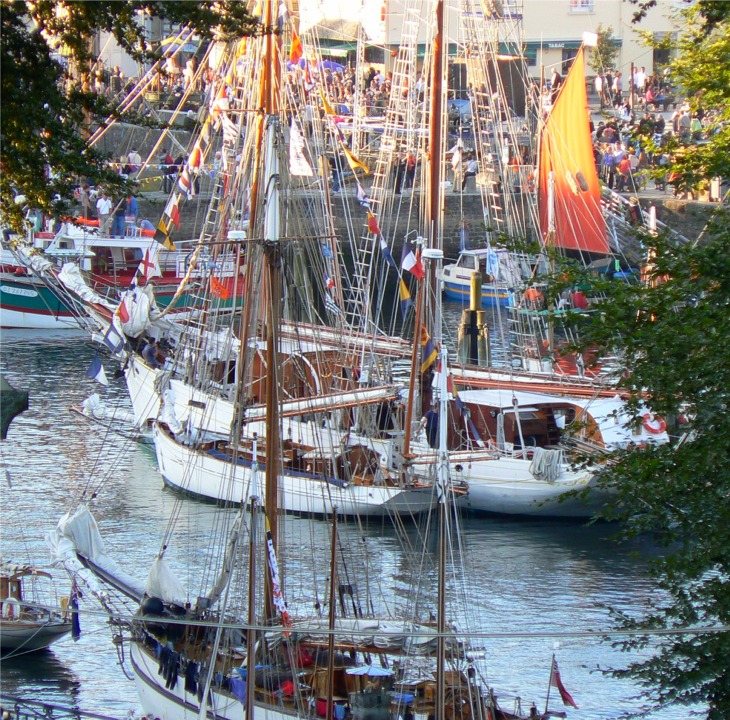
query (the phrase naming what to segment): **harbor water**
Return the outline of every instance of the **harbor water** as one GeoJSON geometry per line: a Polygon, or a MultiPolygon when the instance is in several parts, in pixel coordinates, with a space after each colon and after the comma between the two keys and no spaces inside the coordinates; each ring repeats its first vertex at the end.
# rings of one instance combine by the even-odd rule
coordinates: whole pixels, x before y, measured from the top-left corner
{"type": "MultiPolygon", "coordinates": [[[[507,710],[517,694],[527,709],[533,701],[544,710],[552,656],[556,654],[563,682],[580,709],[564,708],[554,688],[550,696],[551,709],[567,711],[570,720],[606,720],[640,708],[636,685],[611,678],[604,672],[640,658],[623,654],[604,638],[611,626],[609,606],[631,614],[640,613],[654,592],[645,562],[635,556],[636,549],[652,554],[648,541],[619,547],[610,539],[616,528],[603,524],[588,526],[578,522],[476,517],[464,521],[464,549],[470,560],[464,595],[471,616],[478,617],[478,644],[484,647],[489,680],[507,710]]],[[[144,578],[178,498],[164,487],[151,449],[135,443],[69,410],[97,391],[108,405],[130,408],[122,379],[115,378],[112,361],[104,359],[110,387],[104,388],[86,375],[97,351],[82,333],[3,331],[0,370],[15,388],[30,392],[30,409],[12,421],[7,440],[1,442],[3,512],[0,551],[5,560],[49,566],[49,553],[44,537],[83,496],[92,503],[109,555],[144,578]]],[[[0,674],[3,693],[116,718],[140,717],[142,713],[131,676],[127,646],[112,644],[112,632],[92,601],[85,597],[80,601],[81,636],[76,640],[65,638],[43,653],[3,661],[0,674]]],[[[361,528],[345,523],[345,533],[359,533],[381,559],[380,570],[396,597],[403,560],[393,529],[380,520],[361,528]]],[[[185,498],[178,511],[191,541],[214,519],[215,507],[185,498]]],[[[324,521],[288,517],[285,531],[307,533],[326,553],[327,529],[324,521]]],[[[184,582],[195,588],[195,559],[177,551],[173,561],[184,582]]],[[[650,717],[660,720],[685,720],[688,709],[658,711],[650,717]]],[[[308,558],[287,558],[287,571],[306,573],[308,558]]],[[[60,569],[54,572],[60,594],[68,594],[69,580],[60,569]]]]}

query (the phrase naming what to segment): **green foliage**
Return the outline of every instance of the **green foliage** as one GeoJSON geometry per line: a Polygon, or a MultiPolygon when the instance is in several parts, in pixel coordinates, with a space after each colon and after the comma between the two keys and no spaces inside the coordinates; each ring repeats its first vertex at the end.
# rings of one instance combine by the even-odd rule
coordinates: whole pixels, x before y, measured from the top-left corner
{"type": "Polygon", "coordinates": [[[620,353],[626,371],[617,384],[636,401],[642,399],[657,413],[666,418],[675,441],[669,446],[637,448],[620,454],[600,479],[617,493],[605,517],[620,523],[619,536],[629,538],[648,534],[667,547],[667,555],[652,561],[658,590],[643,616],[631,618],[615,614],[621,628],[646,632],[615,643],[627,651],[650,646],[657,651],[651,659],[634,662],[614,674],[638,680],[652,709],[672,704],[708,705],[710,720],[730,718],[730,634],[726,632],[685,632],[664,636],[657,642],[651,630],[730,627],[730,373],[727,349],[730,345],[730,210],[720,210],[697,244],[680,243],[670,238],[643,236],[643,244],[652,262],[644,266],[644,282],[627,283],[575,274],[565,281],[582,283],[593,297],[592,312],[578,317],[583,345],[604,356],[620,353]]]}
{"type": "MultiPolygon", "coordinates": [[[[730,362],[726,353],[730,343],[730,208],[721,208],[695,244],[681,244],[668,237],[641,236],[642,246],[651,262],[644,266],[645,282],[628,284],[603,278],[589,278],[573,268],[561,282],[586,285],[593,297],[592,311],[570,321],[579,325],[583,346],[602,356],[621,356],[624,370],[618,385],[638,404],[640,398],[666,419],[674,440],[669,446],[638,448],[621,453],[600,479],[615,490],[615,498],[604,517],[618,522],[620,539],[649,535],[666,547],[666,555],[651,561],[657,589],[644,613],[630,618],[616,610],[617,627],[639,633],[613,642],[625,651],[652,648],[651,659],[632,662],[612,674],[636,680],[642,688],[647,712],[671,705],[707,707],[707,720],[730,719],[730,633],[718,629],[730,627],[730,362]]],[[[714,177],[730,178],[730,3],[698,2],[683,9],[680,35],[673,39],[672,81],[694,110],[704,110],[706,138],[702,143],[684,143],[674,137],[665,148],[681,187],[698,188],[714,177]]],[[[634,3],[643,11],[649,3],[634,3]]]]}
{"type": "Polygon", "coordinates": [[[25,195],[27,205],[55,215],[68,211],[79,178],[86,178],[93,184],[102,183],[112,191],[122,189],[125,181],[106,167],[104,156],[89,146],[85,140],[90,130],[114,116],[117,110],[105,99],[82,89],[80,78],[93,62],[90,52],[93,37],[102,30],[112,33],[118,44],[139,61],[152,62],[156,56],[144,37],[140,15],[146,14],[191,27],[203,38],[226,34],[249,35],[257,31],[256,21],[245,11],[245,2],[136,2],[128,0],[59,3],[49,0],[30,2],[13,0],[4,3],[0,19],[0,99],[3,105],[0,120],[0,215],[2,223],[23,231],[23,207],[15,202],[16,195],[25,195]],[[55,50],[62,47],[68,56],[71,71],[67,71],[56,59],[55,50]]]}
{"type": "Polygon", "coordinates": [[[591,51],[588,60],[588,66],[598,74],[603,74],[609,69],[613,68],[620,49],[618,44],[613,35],[614,30],[612,26],[604,27],[600,22],[596,29],[596,33],[598,37],[597,44],[591,51]]]}

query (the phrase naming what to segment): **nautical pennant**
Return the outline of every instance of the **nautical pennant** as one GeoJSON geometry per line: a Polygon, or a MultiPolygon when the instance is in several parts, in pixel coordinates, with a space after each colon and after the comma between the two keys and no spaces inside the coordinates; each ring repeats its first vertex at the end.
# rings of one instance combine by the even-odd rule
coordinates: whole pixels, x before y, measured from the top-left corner
{"type": "Polygon", "coordinates": [[[171,220],[171,222],[179,231],[180,225],[180,218],[179,207],[180,193],[177,192],[172,194],[163,213],[171,220]]]}
{"type": "Polygon", "coordinates": [[[305,157],[303,136],[295,119],[292,118],[289,148],[290,174],[294,176],[308,177],[312,177],[314,174],[311,166],[305,157]]]}
{"type": "MultiPolygon", "coordinates": [[[[324,111],[326,115],[330,116],[334,116],[335,112],[325,96],[325,94],[320,86],[319,91],[323,106],[324,111]]],[[[336,129],[339,131],[339,128],[336,129]]]]}
{"type": "Polygon", "coordinates": [[[239,134],[239,129],[235,122],[228,117],[227,113],[223,113],[220,117],[223,131],[223,140],[225,144],[233,145],[235,144],[239,134]]]}
{"type": "Polygon", "coordinates": [[[162,277],[162,273],[157,258],[159,251],[159,244],[155,244],[146,250],[143,258],[139,265],[134,278],[145,283],[152,278],[157,277],[162,277]]]}
{"type": "Polygon", "coordinates": [[[334,314],[337,315],[341,314],[341,308],[337,304],[333,298],[328,294],[330,293],[325,293],[325,308],[334,314]]]}
{"type": "Polygon", "coordinates": [[[368,224],[368,228],[369,232],[375,234],[379,236],[381,233],[377,220],[373,213],[368,209],[367,216],[368,224]]]}
{"type": "Polygon", "coordinates": [[[168,228],[167,218],[163,215],[158,223],[154,236],[154,240],[170,250],[175,250],[176,248],[170,236],[168,228]]]}
{"type": "Polygon", "coordinates": [[[381,235],[380,245],[381,249],[381,253],[388,264],[390,264],[397,272],[398,267],[396,262],[385,239],[381,235]]]}
{"type": "Polygon", "coordinates": [[[401,278],[399,282],[399,287],[400,309],[403,320],[405,320],[408,312],[413,305],[413,301],[407,286],[401,278]]]}
{"type": "Polygon", "coordinates": [[[370,199],[363,188],[360,183],[356,179],[356,184],[357,188],[356,193],[356,198],[360,205],[364,207],[369,210],[370,209],[369,202],[370,204],[370,199]]]}
{"type": "Polygon", "coordinates": [[[403,252],[401,265],[403,269],[409,271],[420,280],[425,277],[425,270],[420,259],[420,251],[414,251],[411,245],[405,240],[403,247],[403,252]]]}
{"type": "Polygon", "coordinates": [[[178,187],[186,196],[189,200],[193,195],[193,189],[189,169],[186,164],[178,179],[178,187]]]}
{"type": "Polygon", "coordinates": [[[211,276],[211,293],[216,297],[222,300],[226,300],[231,297],[231,293],[229,289],[215,277],[211,276]]]}
{"type": "Polygon", "coordinates": [[[210,112],[210,116],[214,122],[217,120],[221,113],[229,111],[229,105],[226,85],[224,82],[214,99],[211,105],[210,112]]]}
{"type": "Polygon", "coordinates": [[[199,172],[202,164],[202,154],[200,140],[199,138],[194,147],[188,160],[187,165],[190,170],[195,172],[199,172]]]}
{"type": "Polygon", "coordinates": [[[87,372],[87,376],[105,386],[109,385],[107,377],[100,357],[96,356],[93,361],[87,372]]]}
{"type": "Polygon", "coordinates": [[[103,339],[104,344],[114,353],[117,354],[123,350],[126,339],[120,327],[116,327],[120,320],[115,315],[103,339]]]}
{"type": "Polygon", "coordinates": [[[293,28],[292,31],[292,37],[290,49],[290,54],[289,59],[292,64],[297,64],[303,55],[303,47],[299,36],[293,28]]]}
{"type": "Polygon", "coordinates": [[[424,325],[421,325],[421,339],[422,355],[421,372],[423,373],[427,371],[436,360],[438,356],[438,351],[424,325]]]}
{"type": "Polygon", "coordinates": [[[277,28],[280,32],[283,30],[285,23],[289,20],[290,16],[286,3],[282,0],[279,4],[278,8],[277,19],[277,28]]]}
{"type": "Polygon", "coordinates": [[[371,173],[369,167],[362,161],[355,156],[350,150],[350,149],[343,145],[342,149],[343,149],[349,165],[354,172],[357,168],[361,169],[367,174],[371,173]]]}

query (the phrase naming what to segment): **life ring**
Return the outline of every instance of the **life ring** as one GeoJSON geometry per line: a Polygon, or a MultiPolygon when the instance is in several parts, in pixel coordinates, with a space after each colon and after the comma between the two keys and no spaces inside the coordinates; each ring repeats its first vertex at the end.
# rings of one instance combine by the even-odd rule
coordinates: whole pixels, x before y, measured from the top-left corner
{"type": "Polygon", "coordinates": [[[647,413],[643,415],[643,428],[648,432],[652,434],[663,434],[666,430],[666,423],[664,419],[659,416],[647,413]]]}

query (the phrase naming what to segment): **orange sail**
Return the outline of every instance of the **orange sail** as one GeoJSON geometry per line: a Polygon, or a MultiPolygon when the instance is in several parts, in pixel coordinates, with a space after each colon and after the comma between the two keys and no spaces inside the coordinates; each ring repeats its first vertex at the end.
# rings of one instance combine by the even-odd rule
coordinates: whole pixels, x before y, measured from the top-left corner
{"type": "Polygon", "coordinates": [[[605,222],[601,207],[601,191],[594,159],[588,116],[588,104],[586,91],[584,51],[582,47],[578,53],[547,119],[541,136],[538,175],[540,222],[541,235],[544,241],[559,248],[605,254],[609,252],[605,222]],[[551,193],[551,177],[553,189],[551,193]]]}

